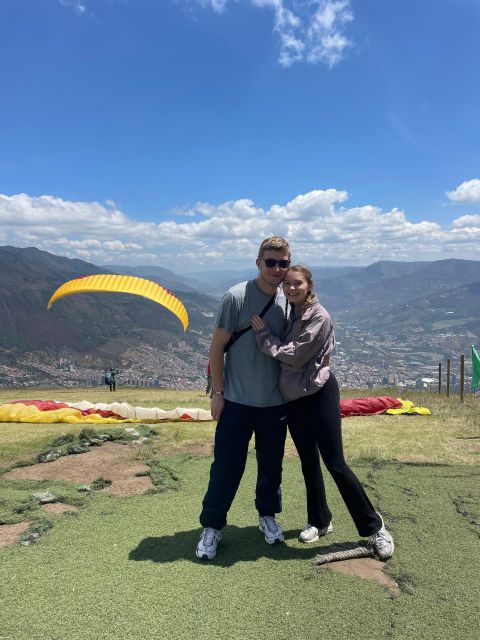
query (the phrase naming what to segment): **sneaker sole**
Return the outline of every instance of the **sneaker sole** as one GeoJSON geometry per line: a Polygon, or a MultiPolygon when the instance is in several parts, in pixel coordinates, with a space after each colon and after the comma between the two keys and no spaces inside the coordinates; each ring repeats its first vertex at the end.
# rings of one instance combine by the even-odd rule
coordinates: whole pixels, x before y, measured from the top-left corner
{"type": "Polygon", "coordinates": [[[299,534],[298,540],[303,543],[305,544],[309,544],[318,541],[320,537],[323,537],[333,532],[333,525],[326,530],[320,530],[317,536],[311,539],[303,539],[299,534]]]}
{"type": "Polygon", "coordinates": [[[392,548],[390,554],[383,556],[375,549],[375,553],[377,554],[380,559],[380,560],[385,561],[389,559],[393,556],[394,550],[394,545],[392,541],[392,548]]]}
{"type": "Polygon", "coordinates": [[[265,542],[270,545],[271,545],[279,543],[284,542],[284,536],[283,536],[276,538],[267,538],[262,528],[259,525],[259,530],[264,536],[265,542]]]}
{"type": "Polygon", "coordinates": [[[311,539],[305,540],[307,539],[301,539],[303,538],[299,536],[298,540],[303,543],[305,544],[309,544],[318,541],[320,537],[318,534],[317,536],[311,539]]]}
{"type": "Polygon", "coordinates": [[[284,538],[267,539],[265,536],[265,542],[270,545],[279,544],[283,542],[284,542],[284,538]]]}
{"type": "Polygon", "coordinates": [[[215,558],[216,554],[210,555],[209,555],[205,553],[199,553],[197,550],[196,553],[196,557],[202,560],[211,560],[215,558]]]}

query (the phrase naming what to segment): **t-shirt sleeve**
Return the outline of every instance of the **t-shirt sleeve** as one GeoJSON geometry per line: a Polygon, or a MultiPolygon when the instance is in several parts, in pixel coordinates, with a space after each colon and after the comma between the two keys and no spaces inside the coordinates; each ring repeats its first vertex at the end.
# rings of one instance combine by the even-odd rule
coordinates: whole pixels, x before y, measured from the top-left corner
{"type": "Polygon", "coordinates": [[[238,302],[230,292],[227,292],[222,299],[220,305],[215,325],[217,328],[221,328],[230,333],[233,333],[237,327],[239,315],[239,309],[238,302]]]}

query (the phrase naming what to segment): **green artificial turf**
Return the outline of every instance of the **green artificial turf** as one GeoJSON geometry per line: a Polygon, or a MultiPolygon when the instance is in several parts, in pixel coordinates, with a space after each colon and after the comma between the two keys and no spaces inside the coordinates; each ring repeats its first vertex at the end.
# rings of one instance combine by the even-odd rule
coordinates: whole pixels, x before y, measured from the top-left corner
{"type": "Polygon", "coordinates": [[[293,638],[341,640],[389,639],[466,640],[478,638],[480,565],[478,561],[480,504],[477,467],[372,462],[354,466],[375,505],[381,510],[395,538],[396,552],[385,568],[397,578],[403,591],[395,598],[376,583],[324,569],[316,572],[311,562],[316,552],[337,542],[356,541],[359,537],[333,483],[327,476],[327,489],[334,520],[334,533],[315,545],[301,545],[295,537],[305,522],[304,489],[297,458],[285,459],[283,514],[279,518],[287,533],[284,545],[267,546],[258,530],[254,506],[255,458],[250,454],[244,479],[229,516],[217,557],[213,562],[198,561],[193,554],[199,532],[197,519],[208,478],[210,458],[175,456],[164,460],[179,479],[178,490],[123,499],[100,493],[90,496],[77,516],[49,516],[55,526],[30,547],[16,546],[0,550],[0,638],[19,640],[130,640],[192,638],[288,640],[293,638]]]}
{"type": "MultiPolygon", "coordinates": [[[[370,416],[343,420],[345,452],[395,538],[395,555],[384,567],[400,584],[401,594],[395,598],[377,583],[311,566],[316,552],[329,550],[334,543],[356,541],[359,537],[330,477],[325,473],[330,506],[334,516],[334,533],[313,546],[300,545],[296,537],[306,521],[304,489],[299,464],[289,440],[284,467],[284,510],[279,518],[286,532],[286,543],[269,547],[258,530],[253,500],[255,480],[255,453],[250,454],[246,473],[232,508],[216,560],[209,563],[197,560],[193,553],[200,532],[198,517],[212,459],[197,457],[187,448],[204,444],[203,451],[209,452],[214,430],[214,423],[166,423],[153,426],[158,435],[131,456],[147,464],[156,489],[142,496],[121,498],[98,491],[91,494],[78,493],[78,486],[64,482],[8,480],[0,475],[0,521],[11,524],[25,519],[40,536],[36,543],[0,549],[0,640],[122,640],[195,638],[287,640],[291,638],[341,640],[476,640],[478,634],[480,567],[478,552],[480,537],[479,441],[480,415],[477,398],[467,396],[463,405],[456,396],[408,392],[409,399],[432,410],[432,417],[370,416]],[[52,491],[61,501],[82,506],[77,514],[45,514],[32,496],[39,491],[52,491]]],[[[76,437],[85,425],[47,424],[32,425],[0,424],[0,467],[6,468],[35,459],[57,437],[76,437]]],[[[114,399],[146,406],[207,406],[208,401],[202,393],[121,389],[114,399]]],[[[102,401],[109,395],[92,389],[46,392],[33,391],[35,397],[80,400],[102,401]]],[[[346,397],[392,394],[392,390],[346,391],[346,397]]],[[[103,429],[123,437],[125,424],[103,429]]],[[[4,394],[18,399],[25,389],[4,394]]],[[[137,426],[146,436],[149,426],[137,426]]]]}

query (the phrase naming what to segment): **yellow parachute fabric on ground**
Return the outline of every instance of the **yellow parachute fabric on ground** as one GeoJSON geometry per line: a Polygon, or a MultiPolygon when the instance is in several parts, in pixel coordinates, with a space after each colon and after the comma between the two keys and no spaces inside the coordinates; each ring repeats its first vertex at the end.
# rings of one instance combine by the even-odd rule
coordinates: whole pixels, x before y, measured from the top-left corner
{"type": "Polygon", "coordinates": [[[34,406],[17,403],[0,405],[0,422],[37,423],[92,423],[99,424],[131,422],[139,422],[139,420],[128,418],[102,417],[100,414],[83,415],[79,409],[73,408],[63,408],[47,411],[42,411],[34,406]]]}
{"type": "MultiPolygon", "coordinates": [[[[200,408],[185,408],[179,407],[170,410],[166,410],[156,407],[136,407],[124,402],[104,403],[93,403],[85,401],[74,403],[66,403],[69,407],[43,411],[32,405],[25,405],[17,402],[13,404],[8,403],[0,404],[0,422],[37,423],[75,423],[116,424],[124,422],[138,423],[183,422],[211,421],[212,417],[210,411],[200,408]],[[104,417],[99,414],[91,413],[84,416],[81,412],[90,409],[110,411],[118,416],[104,417]]],[[[416,407],[411,401],[398,399],[402,403],[402,407],[389,409],[385,413],[392,415],[431,415],[430,410],[424,407],[416,407]]]]}
{"type": "Polygon", "coordinates": [[[156,283],[146,279],[133,276],[109,274],[101,274],[97,275],[91,275],[71,280],[61,285],[54,293],[48,302],[47,309],[51,307],[55,301],[65,296],[85,292],[113,292],[133,294],[149,299],[164,306],[177,316],[181,322],[185,332],[189,323],[187,311],[182,303],[173,293],[156,283]]]}
{"type": "Polygon", "coordinates": [[[425,407],[420,407],[414,406],[413,402],[406,400],[402,400],[401,398],[397,398],[400,403],[401,401],[402,406],[398,408],[387,409],[386,413],[390,415],[400,415],[404,414],[407,415],[431,415],[431,411],[425,407]]]}
{"type": "Polygon", "coordinates": [[[86,401],[75,403],[68,403],[70,407],[50,410],[40,410],[36,406],[17,403],[13,404],[7,403],[0,405],[0,422],[37,423],[79,423],[116,424],[126,422],[136,423],[184,422],[211,421],[212,417],[209,411],[199,408],[185,408],[179,407],[169,410],[165,410],[155,407],[150,408],[144,407],[135,407],[126,403],[98,403],[94,404],[86,401]],[[84,415],[80,412],[89,409],[94,409],[114,412],[119,417],[103,417],[99,414],[92,413],[84,415]]]}

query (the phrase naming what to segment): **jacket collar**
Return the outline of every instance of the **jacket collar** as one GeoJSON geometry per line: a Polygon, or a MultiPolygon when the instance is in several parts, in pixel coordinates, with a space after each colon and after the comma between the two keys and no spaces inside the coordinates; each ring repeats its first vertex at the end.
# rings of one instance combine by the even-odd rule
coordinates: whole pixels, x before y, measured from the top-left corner
{"type": "Polygon", "coordinates": [[[315,293],[312,297],[311,303],[299,314],[295,306],[291,306],[290,318],[293,320],[301,319],[303,321],[309,320],[314,312],[315,309],[318,304],[318,299],[315,293]]]}

